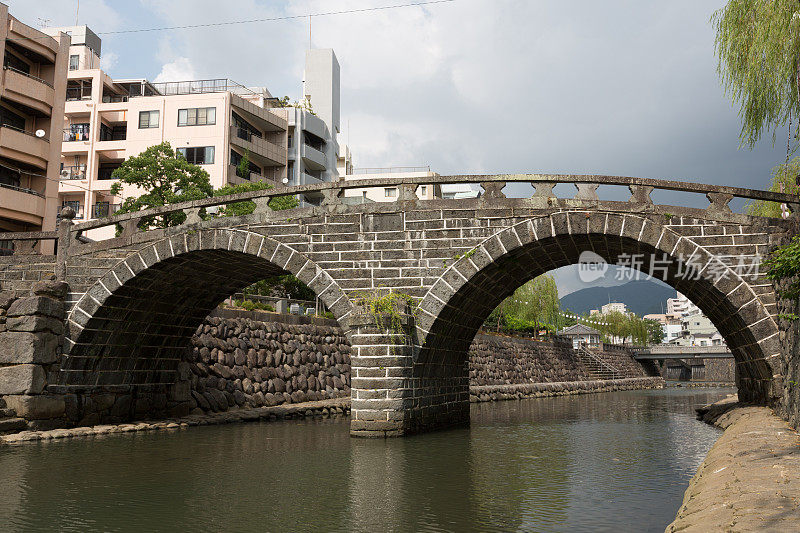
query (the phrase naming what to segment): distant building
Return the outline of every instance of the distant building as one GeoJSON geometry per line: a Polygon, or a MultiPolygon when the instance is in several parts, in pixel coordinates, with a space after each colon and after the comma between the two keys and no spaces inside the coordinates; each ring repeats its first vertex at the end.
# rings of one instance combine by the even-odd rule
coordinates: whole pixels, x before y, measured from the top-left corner
{"type": "Polygon", "coordinates": [[[478,186],[473,184],[464,183],[460,184],[445,184],[441,186],[442,192],[442,198],[447,199],[460,199],[477,198],[481,196],[481,194],[478,186]]]}
{"type": "Polygon", "coordinates": [[[600,332],[592,328],[582,324],[577,324],[561,330],[558,334],[571,340],[574,348],[576,349],[583,345],[598,345],[600,342],[601,336],[600,332]]]}
{"type": "Polygon", "coordinates": [[[698,312],[699,312],[699,308],[689,300],[686,296],[679,292],[677,292],[676,298],[667,299],[667,314],[684,316],[698,312]]]}
{"type": "Polygon", "coordinates": [[[612,312],[618,312],[624,314],[628,313],[626,304],[619,302],[611,302],[601,307],[601,314],[604,315],[608,314],[612,312]]]}
{"type": "MultiPolygon", "coordinates": [[[[296,106],[287,106],[264,87],[246,87],[227,79],[215,79],[153,83],[145,79],[111,79],[100,67],[101,39],[85,25],[43,30],[50,35],[69,34],[72,40],[63,64],[66,86],[60,88],[59,95],[65,98],[63,122],[57,128],[60,141],[60,170],[56,169],[59,205],[52,208],[53,218],[63,205],[75,209],[77,221],[101,218],[114,213],[124,197],[142,194],[134,188],[126,187],[118,197],[109,192],[115,181],[111,175],[127,158],[137,155],[149,147],[167,141],[190,162],[201,166],[208,172],[212,187],[219,188],[229,184],[263,181],[276,185],[308,185],[338,179],[337,165],[339,150],[336,136],[339,131],[339,64],[332,49],[307,50],[303,84],[303,101],[296,106]],[[246,154],[249,164],[246,170],[241,163],[246,154]]],[[[322,194],[310,192],[299,197],[304,204],[319,204],[322,194]]],[[[103,238],[99,231],[91,237],[103,238]]]]}
{"type": "MultiPolygon", "coordinates": [[[[65,96],[70,37],[64,33],[57,32],[51,37],[24,24],[8,13],[8,6],[0,2],[0,45],[3,55],[3,72],[0,81],[0,232],[55,230],[58,204],[58,182],[61,153],[61,135],[65,96]]],[[[14,244],[9,241],[0,241],[0,255],[13,253],[14,244]]],[[[39,246],[42,253],[53,253],[53,241],[44,241],[39,246]]]]}
{"type": "Polygon", "coordinates": [[[709,318],[699,312],[681,318],[681,336],[671,340],[668,342],[681,346],[701,346],[724,345],[725,341],[719,333],[709,318]]]}
{"type": "MultiPolygon", "coordinates": [[[[351,174],[339,176],[347,181],[358,180],[375,180],[384,178],[426,178],[439,176],[434,172],[430,171],[429,167],[387,167],[385,168],[353,168],[351,174]]],[[[397,200],[400,193],[398,186],[388,186],[384,187],[375,187],[351,189],[346,189],[344,195],[346,203],[393,202],[397,200]]],[[[416,194],[418,199],[429,200],[436,198],[441,198],[441,190],[439,184],[422,184],[417,187],[416,194]]]]}
{"type": "Polygon", "coordinates": [[[655,320],[661,324],[664,333],[663,342],[668,343],[682,335],[682,326],[681,317],[676,314],[649,314],[642,317],[647,320],[655,320]]]}

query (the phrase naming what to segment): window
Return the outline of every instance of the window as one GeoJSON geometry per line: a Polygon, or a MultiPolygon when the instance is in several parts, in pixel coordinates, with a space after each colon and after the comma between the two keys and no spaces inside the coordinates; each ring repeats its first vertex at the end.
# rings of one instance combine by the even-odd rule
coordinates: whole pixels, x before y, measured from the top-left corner
{"type": "Polygon", "coordinates": [[[385,188],[385,197],[388,198],[396,198],[397,196],[397,188],[385,188]]]}
{"type": "Polygon", "coordinates": [[[421,196],[425,196],[426,194],[427,187],[425,186],[420,186],[420,192],[421,196]]]}
{"type": "Polygon", "coordinates": [[[139,129],[158,128],[159,126],[159,121],[160,113],[157,109],[153,111],[141,111],[139,114],[139,129]]]}
{"type": "Polygon", "coordinates": [[[215,115],[216,108],[212,107],[207,108],[199,108],[179,109],[178,114],[178,126],[215,125],[215,115]]]}
{"type": "Polygon", "coordinates": [[[69,58],[69,70],[71,71],[80,69],[79,68],[79,56],[77,55],[70,55],[69,58]]]}
{"type": "Polygon", "coordinates": [[[214,149],[213,145],[208,147],[199,147],[177,148],[177,152],[181,154],[189,163],[200,165],[205,164],[214,164],[214,149]]]}

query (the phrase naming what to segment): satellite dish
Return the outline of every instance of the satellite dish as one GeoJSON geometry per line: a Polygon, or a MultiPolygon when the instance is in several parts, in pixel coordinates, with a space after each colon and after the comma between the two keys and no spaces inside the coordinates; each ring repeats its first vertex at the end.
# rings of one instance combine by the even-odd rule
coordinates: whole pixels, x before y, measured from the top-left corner
{"type": "Polygon", "coordinates": [[[36,129],[35,136],[39,138],[43,138],[45,135],[45,130],[41,129],[37,130],[36,129]]]}
{"type": "Polygon", "coordinates": [[[285,178],[281,178],[283,179],[281,180],[283,184],[288,184],[289,181],[288,178],[284,177],[285,178]]]}

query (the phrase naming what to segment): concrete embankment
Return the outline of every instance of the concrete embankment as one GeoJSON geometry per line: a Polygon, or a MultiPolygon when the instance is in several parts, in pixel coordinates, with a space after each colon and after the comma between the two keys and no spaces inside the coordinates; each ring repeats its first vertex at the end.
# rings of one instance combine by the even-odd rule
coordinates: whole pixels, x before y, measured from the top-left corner
{"type": "Polygon", "coordinates": [[[800,531],[800,436],[768,408],[739,405],[734,396],[698,411],[704,420],[725,430],[708,454],[690,483],[675,521],[666,528],[666,533],[689,532],[732,531],[738,532],[767,531],[800,531]]]}

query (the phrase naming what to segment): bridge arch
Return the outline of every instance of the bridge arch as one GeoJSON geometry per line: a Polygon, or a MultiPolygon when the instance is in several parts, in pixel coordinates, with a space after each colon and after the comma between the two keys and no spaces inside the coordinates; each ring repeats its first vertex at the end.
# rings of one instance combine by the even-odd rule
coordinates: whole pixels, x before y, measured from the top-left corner
{"type": "Polygon", "coordinates": [[[663,281],[687,295],[712,321],[726,340],[735,358],[737,366],[737,384],[741,400],[768,403],[780,396],[780,349],[777,323],[764,304],[772,297],[771,291],[758,292],[754,286],[712,252],[687,237],[656,221],[658,217],[590,210],[559,211],[520,222],[493,235],[452,264],[431,287],[422,300],[416,323],[418,344],[415,351],[413,375],[423,396],[437,390],[437,397],[424,402],[447,412],[462,413],[466,411],[448,403],[461,401],[457,392],[467,381],[466,355],[471,341],[490,312],[520,286],[534,277],[559,267],[577,263],[581,252],[592,251],[614,264],[619,254],[642,254],[644,261],[640,270],[649,271],[652,257],[669,259],[663,281]],[[694,263],[700,273],[698,279],[684,279],[677,270],[688,262],[694,263]],[[712,270],[725,275],[711,277],[708,272],[712,270]]]}
{"type": "Polygon", "coordinates": [[[195,330],[207,315],[231,294],[265,277],[288,272],[307,284],[339,321],[351,312],[352,304],[334,279],[305,255],[291,246],[256,232],[240,229],[186,229],[152,243],[129,255],[100,277],[73,307],[69,314],[58,385],[67,388],[126,386],[160,386],[174,384],[177,368],[195,330]]]}

